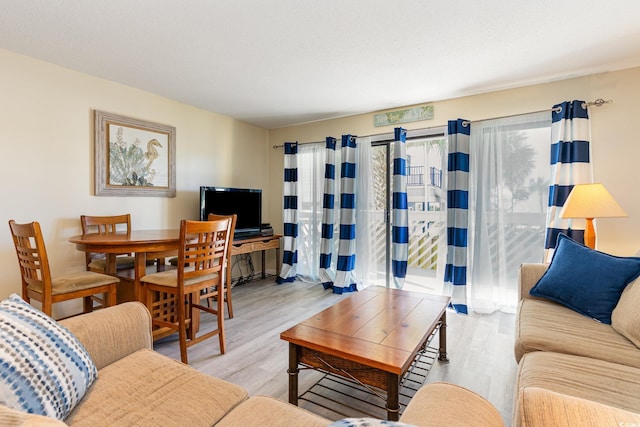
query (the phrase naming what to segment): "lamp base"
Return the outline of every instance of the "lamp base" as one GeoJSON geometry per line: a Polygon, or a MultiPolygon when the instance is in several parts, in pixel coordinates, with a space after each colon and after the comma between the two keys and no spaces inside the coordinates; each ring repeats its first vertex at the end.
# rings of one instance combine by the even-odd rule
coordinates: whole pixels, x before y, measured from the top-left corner
{"type": "Polygon", "coordinates": [[[593,218],[586,218],[586,226],[584,236],[584,244],[588,247],[592,249],[595,249],[595,245],[596,239],[595,231],[593,223],[593,218]]]}

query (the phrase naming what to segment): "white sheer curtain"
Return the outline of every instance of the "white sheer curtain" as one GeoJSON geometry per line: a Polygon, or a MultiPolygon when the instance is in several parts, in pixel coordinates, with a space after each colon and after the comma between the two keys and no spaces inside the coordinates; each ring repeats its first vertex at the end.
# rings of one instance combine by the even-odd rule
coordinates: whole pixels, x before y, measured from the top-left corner
{"type": "Polygon", "coordinates": [[[371,138],[358,138],[356,142],[358,147],[358,160],[359,170],[357,174],[356,187],[356,262],[355,273],[357,286],[359,290],[369,286],[372,283],[376,276],[375,246],[373,242],[375,230],[374,224],[375,198],[373,184],[373,174],[372,157],[371,138]]]}
{"type": "Polygon", "coordinates": [[[319,265],[318,261],[320,254],[321,231],[318,225],[322,223],[322,210],[324,163],[325,154],[323,143],[300,144],[298,151],[298,184],[299,190],[298,225],[299,229],[298,240],[298,260],[297,273],[299,279],[314,282],[319,281],[319,265]]]}
{"type": "MultiPolygon", "coordinates": [[[[325,152],[325,143],[299,144],[298,159],[299,209],[298,214],[299,225],[297,274],[300,279],[311,282],[320,282],[319,271],[319,264],[321,241],[322,207],[325,152]]],[[[375,261],[374,246],[371,241],[372,237],[373,188],[371,152],[371,138],[357,138],[357,147],[358,165],[356,183],[356,264],[355,271],[357,287],[361,289],[368,286],[375,273],[375,261]]],[[[336,203],[339,203],[340,188],[336,185],[336,203]]],[[[340,165],[341,161],[339,149],[336,153],[336,164],[340,165]]],[[[337,228],[340,222],[336,216],[334,223],[337,228]]],[[[335,209],[335,216],[339,215],[339,209],[335,209]]],[[[338,238],[334,242],[337,250],[338,238]]],[[[338,236],[338,229],[333,235],[338,236]]],[[[331,263],[335,264],[335,257],[331,263]]]]}
{"type": "Polygon", "coordinates": [[[475,312],[486,313],[496,311],[515,312],[517,304],[517,271],[522,262],[542,262],[539,248],[544,247],[545,213],[540,199],[546,197],[548,190],[548,167],[551,114],[546,112],[471,123],[470,137],[469,234],[469,248],[468,295],[470,308],[475,312]]]}

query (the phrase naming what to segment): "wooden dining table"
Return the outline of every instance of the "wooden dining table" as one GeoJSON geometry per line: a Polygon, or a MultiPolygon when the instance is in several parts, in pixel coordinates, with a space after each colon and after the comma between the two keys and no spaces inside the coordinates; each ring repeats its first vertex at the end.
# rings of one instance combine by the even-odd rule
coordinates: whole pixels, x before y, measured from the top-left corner
{"type": "MultiPolygon", "coordinates": [[[[140,301],[140,279],[147,274],[147,258],[157,259],[177,255],[180,244],[179,229],[159,229],[157,230],[132,230],[128,232],[119,232],[111,234],[101,234],[95,233],[78,235],[68,238],[70,242],[75,244],[77,249],[84,252],[106,253],[106,269],[104,273],[119,277],[116,270],[116,255],[128,253],[135,254],[134,274],[132,278],[134,299],[140,301]]],[[[164,264],[159,263],[156,268],[159,272],[164,268],[164,264]]]]}

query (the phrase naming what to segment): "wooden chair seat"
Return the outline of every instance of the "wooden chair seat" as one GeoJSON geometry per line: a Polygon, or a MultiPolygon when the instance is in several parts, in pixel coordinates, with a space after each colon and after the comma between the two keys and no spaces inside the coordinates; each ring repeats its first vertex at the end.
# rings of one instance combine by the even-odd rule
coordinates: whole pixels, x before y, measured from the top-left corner
{"type": "MultiPolygon", "coordinates": [[[[87,271],[83,271],[81,272],[73,273],[52,278],[52,295],[59,295],[93,289],[100,286],[107,286],[114,283],[114,277],[109,275],[87,271]]],[[[42,291],[42,282],[34,282],[30,288],[30,290],[41,293],[42,291]]]]}
{"type": "MultiPolygon", "coordinates": [[[[141,280],[147,283],[169,287],[178,287],[178,274],[177,270],[168,270],[161,272],[155,273],[144,276],[141,280]]],[[[184,281],[184,286],[187,287],[197,284],[204,281],[212,281],[217,282],[218,278],[218,273],[210,273],[212,274],[204,275],[199,277],[187,278],[184,281]]],[[[185,271],[193,271],[193,269],[185,269],[185,271]]]]}
{"type": "Polygon", "coordinates": [[[87,271],[65,275],[52,279],[45,245],[40,226],[38,222],[33,222],[25,224],[18,224],[10,219],[9,224],[17,255],[22,279],[22,298],[29,303],[34,299],[41,302],[43,312],[52,317],[52,304],[64,301],[81,298],[83,299],[83,312],[91,312],[94,307],[92,297],[99,294],[103,307],[116,304],[116,285],[120,279],[104,274],[87,271]]]}

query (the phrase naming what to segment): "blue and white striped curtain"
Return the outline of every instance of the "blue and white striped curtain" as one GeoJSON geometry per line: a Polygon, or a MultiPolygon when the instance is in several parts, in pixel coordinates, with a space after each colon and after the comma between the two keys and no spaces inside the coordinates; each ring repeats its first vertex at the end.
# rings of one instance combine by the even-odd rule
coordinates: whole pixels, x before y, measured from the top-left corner
{"type": "MultiPolygon", "coordinates": [[[[340,216],[338,251],[335,279],[333,283],[329,282],[323,283],[325,289],[331,288],[334,293],[339,294],[358,290],[354,271],[356,259],[355,251],[356,247],[356,197],[355,193],[356,183],[356,144],[355,137],[351,135],[342,135],[341,154],[342,159],[340,177],[340,216]]],[[[334,212],[327,212],[327,216],[332,216],[334,212]]]]}
{"type": "Polygon", "coordinates": [[[407,269],[409,234],[408,226],[407,182],[406,130],[401,128],[394,128],[394,135],[393,183],[392,206],[392,271],[395,288],[402,289],[406,275],[407,269]]]}
{"type": "Polygon", "coordinates": [[[444,281],[452,284],[451,299],[451,306],[459,313],[468,314],[467,301],[467,248],[469,173],[469,151],[470,129],[469,122],[462,119],[457,120],[448,122],[448,172],[447,177],[448,181],[447,200],[447,256],[444,281]]]}
{"type": "Polygon", "coordinates": [[[294,281],[296,277],[297,255],[298,219],[298,173],[297,164],[298,142],[285,142],[284,147],[284,184],[283,193],[284,197],[283,216],[284,227],[283,244],[283,261],[280,273],[276,280],[278,284],[294,281]]]}
{"type": "Polygon", "coordinates": [[[334,216],[335,194],[335,162],[336,138],[331,137],[327,137],[325,151],[326,155],[325,160],[324,188],[323,199],[323,209],[321,231],[321,243],[319,273],[320,279],[325,289],[332,287],[335,277],[335,272],[331,269],[332,254],[334,250],[334,216]]]}
{"type": "Polygon", "coordinates": [[[558,216],[566,200],[574,185],[592,183],[592,176],[590,160],[590,130],[588,113],[585,101],[575,100],[570,102],[566,101],[553,107],[552,114],[551,139],[551,183],[549,191],[545,245],[546,253],[545,258],[548,263],[552,256],[558,234],[562,233],[579,242],[584,242],[584,234],[585,224],[583,219],[563,219],[558,216]]]}

